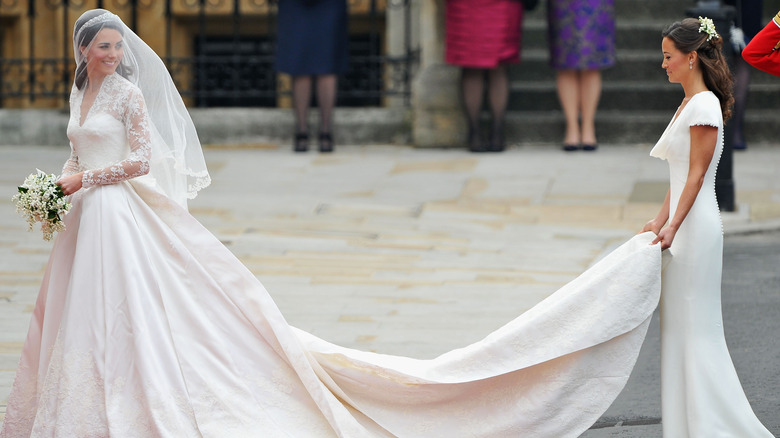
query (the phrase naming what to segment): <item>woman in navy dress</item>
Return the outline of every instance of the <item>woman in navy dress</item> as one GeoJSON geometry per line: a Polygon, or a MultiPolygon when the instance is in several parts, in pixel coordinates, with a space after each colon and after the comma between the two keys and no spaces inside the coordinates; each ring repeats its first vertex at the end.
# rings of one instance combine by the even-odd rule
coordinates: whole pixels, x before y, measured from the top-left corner
{"type": "Polygon", "coordinates": [[[333,151],[332,126],[332,114],[336,99],[338,75],[346,72],[348,68],[348,58],[347,7],[346,0],[284,0],[278,2],[278,25],[276,71],[292,75],[293,104],[296,120],[296,129],[294,147],[295,152],[307,152],[309,142],[308,113],[314,81],[316,90],[317,104],[320,110],[319,148],[321,152],[329,152],[333,151]]]}

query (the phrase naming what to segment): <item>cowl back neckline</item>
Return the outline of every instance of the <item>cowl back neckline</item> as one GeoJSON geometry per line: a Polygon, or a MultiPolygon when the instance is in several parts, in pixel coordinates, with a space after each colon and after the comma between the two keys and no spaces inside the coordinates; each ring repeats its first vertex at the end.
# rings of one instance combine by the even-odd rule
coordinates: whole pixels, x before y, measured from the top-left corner
{"type": "Polygon", "coordinates": [[[670,133],[671,133],[678,122],[698,96],[701,96],[707,93],[712,93],[712,90],[705,90],[695,94],[685,103],[679,106],[674,116],[667,126],[659,139],[654,146],[650,153],[651,156],[664,160],[667,159],[668,153],[668,142],[665,141],[670,133]]]}

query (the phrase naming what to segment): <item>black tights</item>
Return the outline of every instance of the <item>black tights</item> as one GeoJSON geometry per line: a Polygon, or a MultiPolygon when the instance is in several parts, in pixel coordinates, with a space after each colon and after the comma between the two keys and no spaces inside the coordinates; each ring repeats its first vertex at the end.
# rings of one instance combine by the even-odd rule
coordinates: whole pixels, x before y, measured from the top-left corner
{"type": "MultiPolygon", "coordinates": [[[[319,75],[314,77],[316,81],[317,104],[319,108],[321,121],[319,133],[332,133],[332,115],[336,100],[337,84],[337,75],[319,75]]],[[[293,103],[296,119],[296,132],[301,133],[308,133],[309,129],[308,124],[308,111],[310,106],[311,100],[313,76],[293,76],[292,80],[293,98],[293,103]]]]}
{"type": "Polygon", "coordinates": [[[463,68],[461,77],[462,93],[469,129],[469,147],[478,147],[480,142],[479,127],[479,118],[483,102],[485,76],[487,75],[488,83],[488,100],[492,118],[490,142],[498,144],[503,143],[503,128],[509,93],[507,67],[500,64],[497,68],[488,69],[463,68]]]}

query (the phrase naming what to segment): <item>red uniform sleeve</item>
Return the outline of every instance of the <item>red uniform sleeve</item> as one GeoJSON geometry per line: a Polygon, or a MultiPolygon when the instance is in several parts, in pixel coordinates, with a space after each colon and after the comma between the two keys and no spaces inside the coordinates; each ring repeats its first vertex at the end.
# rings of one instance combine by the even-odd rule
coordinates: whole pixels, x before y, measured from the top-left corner
{"type": "Polygon", "coordinates": [[[742,56],[745,61],[758,69],[780,77],[780,11],[773,20],[769,22],[765,28],[758,33],[742,51],[742,56]]]}

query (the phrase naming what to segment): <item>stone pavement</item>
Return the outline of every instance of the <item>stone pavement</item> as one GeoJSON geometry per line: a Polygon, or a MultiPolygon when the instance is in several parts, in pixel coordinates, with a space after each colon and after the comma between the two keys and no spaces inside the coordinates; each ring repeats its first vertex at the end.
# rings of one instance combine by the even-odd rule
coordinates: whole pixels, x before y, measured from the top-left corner
{"type": "MultiPolygon", "coordinates": [[[[459,150],[424,150],[395,146],[339,146],[335,154],[293,154],[286,145],[257,144],[207,148],[206,156],[214,183],[189,205],[192,213],[212,231],[261,279],[291,324],[343,346],[427,359],[478,340],[546,297],[637,231],[656,213],[666,193],[668,173],[665,162],[649,157],[650,145],[603,146],[598,152],[565,154],[552,146],[521,146],[500,154],[478,155],[459,150]]],[[[10,201],[16,186],[35,168],[57,173],[68,154],[67,147],[6,146],[0,150],[0,253],[0,420],[2,416],[51,244],[42,240],[38,231],[28,233],[10,201]]],[[[723,214],[725,233],[748,232],[780,227],[780,145],[752,145],[748,151],[735,154],[734,173],[738,211],[723,214]]],[[[660,425],[600,428],[586,432],[585,437],[660,436],[660,425]]]]}

